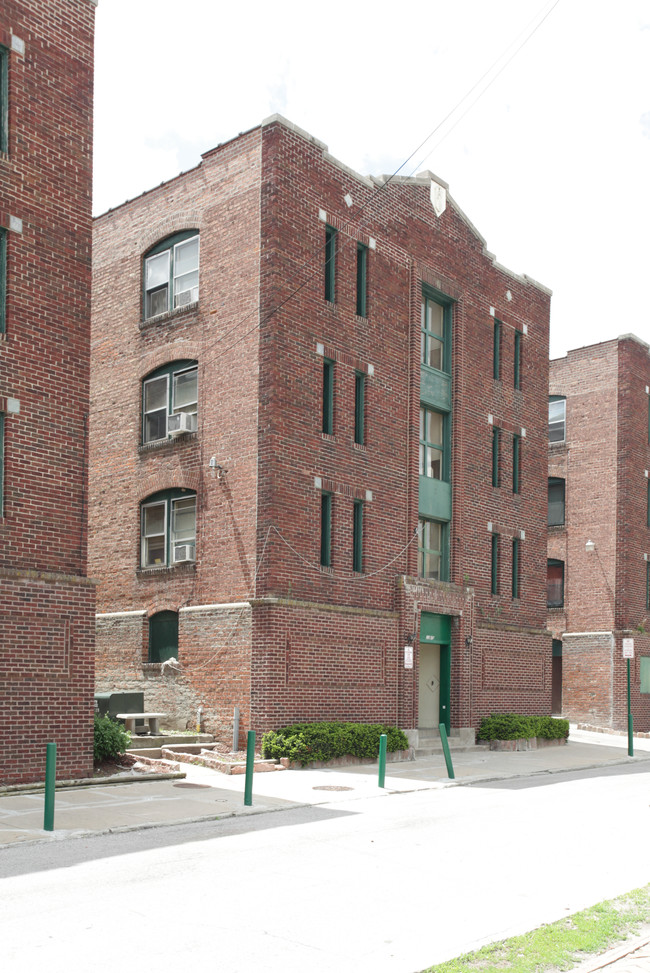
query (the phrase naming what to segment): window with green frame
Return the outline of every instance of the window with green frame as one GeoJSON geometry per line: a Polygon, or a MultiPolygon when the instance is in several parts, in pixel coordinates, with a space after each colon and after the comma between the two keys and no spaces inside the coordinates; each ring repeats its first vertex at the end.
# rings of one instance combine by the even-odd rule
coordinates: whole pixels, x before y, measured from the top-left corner
{"type": "Polygon", "coordinates": [[[149,663],[161,663],[172,658],[178,660],[178,613],[173,611],[161,611],[149,617],[148,659],[149,663]]]}
{"type": "Polygon", "coordinates": [[[520,478],[521,456],[521,436],[518,434],[513,434],[512,470],[512,492],[516,494],[520,493],[520,478]]]}
{"type": "Polygon", "coordinates": [[[336,293],[336,264],[337,230],[331,226],[326,225],[325,230],[325,257],[324,292],[325,300],[331,303],[335,303],[336,293]]]}
{"type": "Polygon", "coordinates": [[[640,693],[645,694],[650,694],[650,656],[641,656],[639,659],[640,681],[640,693]]]}
{"type": "Polygon", "coordinates": [[[184,432],[191,432],[197,430],[198,392],[198,369],[196,361],[183,360],[173,362],[158,369],[144,379],[142,389],[142,440],[144,444],[166,439],[170,435],[174,436],[184,432]]]}
{"type": "Polygon", "coordinates": [[[556,559],[547,559],[547,608],[556,608],[564,606],[564,562],[556,559]]]}
{"type": "Polygon", "coordinates": [[[448,525],[442,522],[421,518],[419,522],[419,541],[418,552],[419,556],[418,573],[421,578],[445,581],[448,579],[448,560],[447,539],[448,525]]]}
{"type": "Polygon", "coordinates": [[[324,491],[321,495],[321,512],[320,535],[320,565],[327,568],[331,567],[331,542],[332,520],[332,494],[324,491]]]}
{"type": "Polygon", "coordinates": [[[357,242],[356,279],[356,314],[361,317],[367,317],[367,266],[368,248],[363,244],[357,242]]]}
{"type": "Polygon", "coordinates": [[[355,423],[354,442],[359,445],[363,445],[365,441],[365,390],[366,378],[365,374],[356,371],[355,376],[355,423]]]}
{"type": "Polygon", "coordinates": [[[199,291],[199,234],[195,229],[179,233],[160,242],[145,255],[143,268],[144,296],[143,316],[145,320],[198,301],[199,291]]]}
{"type": "Polygon", "coordinates": [[[499,535],[494,532],[491,536],[491,595],[497,595],[499,592],[499,535]]]}
{"type": "Polygon", "coordinates": [[[177,489],[157,492],[140,504],[141,524],[141,552],[140,563],[142,568],[167,566],[195,560],[196,540],[196,494],[192,492],[177,489]]]}
{"type": "Polygon", "coordinates": [[[521,389],[521,346],[522,332],[515,330],[514,341],[514,368],[513,381],[514,389],[519,390],[521,389]]]}
{"type": "Polygon", "coordinates": [[[359,500],[355,500],[353,504],[353,562],[352,567],[354,572],[362,573],[363,569],[363,502],[359,500]]]}
{"type": "Polygon", "coordinates": [[[436,300],[424,293],[421,308],[421,364],[449,373],[451,369],[451,345],[450,334],[451,306],[436,300]]]}
{"type": "Polygon", "coordinates": [[[500,428],[493,425],[492,434],[492,486],[496,488],[500,486],[500,428]]]}
{"type": "Polygon", "coordinates": [[[9,117],[9,53],[6,47],[0,46],[0,153],[8,153],[9,133],[8,119],[9,117]]]}
{"type": "Polygon", "coordinates": [[[521,551],[520,538],[513,538],[512,543],[512,598],[516,599],[520,598],[520,567],[521,551]]]}
{"type": "Polygon", "coordinates": [[[421,405],[420,410],[419,472],[420,475],[435,479],[446,480],[447,475],[444,452],[444,439],[446,418],[442,413],[421,405]]]}
{"type": "Polygon", "coordinates": [[[495,318],[493,332],[493,376],[494,380],[500,380],[501,358],[501,339],[502,329],[501,322],[495,318]]]}
{"type": "Polygon", "coordinates": [[[323,363],[322,390],[322,431],[324,434],[333,435],[334,431],[334,362],[326,358],[323,363]]]}
{"type": "Polygon", "coordinates": [[[6,330],[6,292],[7,270],[7,231],[0,227],[0,334],[4,334],[6,330]]]}
{"type": "Polygon", "coordinates": [[[547,520],[548,526],[561,526],[565,524],[565,479],[556,477],[548,477],[548,511],[547,520]]]}

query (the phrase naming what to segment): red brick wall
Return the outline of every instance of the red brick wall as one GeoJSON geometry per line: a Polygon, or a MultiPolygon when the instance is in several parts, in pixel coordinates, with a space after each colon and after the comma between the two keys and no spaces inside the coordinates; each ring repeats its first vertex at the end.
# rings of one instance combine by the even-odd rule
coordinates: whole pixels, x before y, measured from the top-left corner
{"type": "Polygon", "coordinates": [[[9,50],[9,152],[0,158],[0,224],[7,229],[6,335],[0,335],[0,404],[12,398],[20,401],[20,412],[5,415],[4,511],[0,521],[0,580],[5,596],[2,603],[10,649],[5,655],[2,681],[0,781],[6,783],[36,779],[44,774],[46,741],[59,743],[58,776],[88,774],[92,768],[93,590],[85,581],[87,538],[87,439],[91,233],[91,178],[94,5],[87,0],[35,0],[29,3],[5,0],[0,11],[0,43],[9,50]]]}
{"type": "MultiPolygon", "coordinates": [[[[96,220],[93,318],[92,519],[91,563],[100,583],[101,611],[158,610],[252,599],[250,722],[259,730],[289,720],[357,714],[357,719],[399,719],[403,726],[417,726],[417,668],[403,671],[403,639],[418,630],[420,609],[444,605],[455,616],[452,702],[455,726],[471,720],[474,664],[469,652],[479,611],[499,620],[506,678],[529,643],[536,647],[545,624],[546,417],[549,296],[542,288],[499,267],[451,198],[443,217],[435,217],[429,198],[430,180],[394,182],[375,199],[377,185],[350,172],[325,154],[322,144],[284,123],[272,121],[205,155],[200,167],[96,220]],[[424,282],[453,298],[453,361],[451,586],[422,585],[426,593],[405,597],[400,579],[417,574],[419,359],[420,299],[424,282]],[[141,257],[157,239],[192,226],[202,234],[199,308],[141,328],[141,257]],[[173,484],[193,486],[199,496],[196,569],[138,572],[139,502],[150,492],[173,484]],[[199,359],[199,433],[190,440],[143,451],[139,445],[141,379],[159,364],[179,358],[199,359]],[[325,221],[339,229],[335,304],[323,300],[325,221]],[[333,493],[332,568],[319,568],[321,489],[333,493]],[[334,435],[321,433],[323,355],[335,361],[334,435]],[[355,315],[356,241],[368,244],[368,317],[355,315]],[[354,499],[364,500],[364,577],[352,571],[352,515],[354,499]],[[354,445],[354,372],[366,373],[366,442],[354,445]],[[501,594],[490,597],[490,521],[504,538],[501,594]],[[491,487],[489,414],[503,428],[502,485],[491,487]],[[521,598],[511,599],[509,581],[511,540],[522,535],[521,598]],[[503,322],[502,381],[492,379],[492,307],[503,322]],[[512,494],[511,436],[523,428],[521,494],[512,494]],[[523,328],[521,392],[513,388],[514,330],[523,328]],[[207,471],[211,455],[230,472],[218,480],[207,471]],[[471,612],[465,607],[470,585],[474,593],[471,612]],[[379,652],[384,682],[376,683],[379,652]],[[316,673],[318,657],[325,659],[325,673],[316,673]]],[[[193,646],[181,653],[188,680],[218,720],[238,693],[245,711],[249,704],[245,679],[230,692],[225,670],[205,695],[195,687],[193,646]]],[[[551,693],[542,668],[527,667],[531,707],[551,693]]],[[[106,632],[107,659],[121,652],[117,638],[106,632]]],[[[502,697],[484,691],[479,709],[502,697]]],[[[524,692],[513,674],[511,696],[524,692]]],[[[136,635],[126,654],[137,658],[136,635]]],[[[119,679],[102,668],[102,680],[119,679]]]]}

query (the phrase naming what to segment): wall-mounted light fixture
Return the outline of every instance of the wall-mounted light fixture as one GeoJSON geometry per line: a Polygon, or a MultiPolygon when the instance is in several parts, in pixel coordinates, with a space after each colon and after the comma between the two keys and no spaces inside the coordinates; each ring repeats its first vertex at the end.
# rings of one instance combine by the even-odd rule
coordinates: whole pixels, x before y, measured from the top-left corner
{"type": "Polygon", "coordinates": [[[588,540],[585,545],[585,549],[587,553],[592,553],[595,551],[596,547],[595,542],[591,541],[593,540],[588,540]]]}

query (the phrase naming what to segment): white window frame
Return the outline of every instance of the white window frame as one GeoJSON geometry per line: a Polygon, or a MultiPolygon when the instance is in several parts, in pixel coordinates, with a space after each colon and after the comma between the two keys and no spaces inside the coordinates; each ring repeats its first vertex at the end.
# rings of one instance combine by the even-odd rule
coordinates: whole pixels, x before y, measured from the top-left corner
{"type": "Polygon", "coordinates": [[[146,445],[156,442],[162,442],[169,438],[169,418],[173,415],[184,413],[198,417],[198,364],[181,367],[177,370],[172,370],[166,373],[154,375],[143,380],[142,387],[142,443],[146,445]],[[157,439],[147,438],[146,432],[147,428],[146,420],[148,415],[162,411],[162,407],[150,410],[145,410],[146,394],[146,388],[150,383],[159,382],[165,378],[166,383],[165,390],[165,431],[163,436],[157,439]],[[196,372],[196,400],[181,407],[175,406],[176,390],[176,381],[177,377],[191,373],[196,372]]]}
{"type": "MultiPolygon", "coordinates": [[[[169,245],[144,257],[144,320],[150,320],[161,315],[198,301],[199,295],[200,245],[200,234],[197,232],[192,235],[169,245]],[[176,273],[179,249],[187,246],[195,240],[197,245],[196,260],[196,265],[182,274],[176,273]],[[167,258],[167,279],[165,283],[161,283],[154,287],[148,287],[148,274],[150,263],[155,260],[160,260],[165,254],[167,258]],[[177,282],[189,273],[197,273],[197,284],[189,289],[190,300],[182,303],[178,303],[177,282]],[[164,309],[154,314],[149,313],[150,295],[159,290],[166,289],[166,305],[164,309]]],[[[187,293],[187,289],[178,293],[187,293]]]]}
{"type": "Polygon", "coordinates": [[[196,553],[196,520],[197,498],[196,493],[182,493],[178,495],[141,504],[140,537],[140,565],[141,569],[167,567],[179,562],[174,562],[174,553],[176,545],[192,545],[196,553]],[[193,536],[177,538],[175,526],[175,506],[180,503],[186,503],[192,500],[194,507],[194,529],[193,536]],[[145,534],[146,511],[161,505],[164,509],[164,534],[145,534]],[[163,536],[164,548],[164,559],[159,563],[147,563],[146,556],[148,538],[153,537],[157,538],[163,536]]]}
{"type": "Polygon", "coordinates": [[[160,500],[141,505],[141,567],[145,568],[166,566],[168,562],[168,548],[167,539],[168,535],[167,512],[168,501],[164,500],[160,500]],[[147,535],[145,531],[146,515],[146,509],[162,506],[164,510],[164,520],[163,541],[165,554],[163,561],[159,564],[146,563],[147,538],[151,537],[161,537],[159,533],[147,535]]]}
{"type": "Polygon", "coordinates": [[[564,443],[566,440],[566,398],[557,397],[549,400],[548,407],[548,437],[549,443],[564,443]],[[551,414],[553,408],[561,405],[561,417],[551,414]],[[551,438],[551,434],[560,428],[561,425],[562,433],[561,438],[551,438]]]}

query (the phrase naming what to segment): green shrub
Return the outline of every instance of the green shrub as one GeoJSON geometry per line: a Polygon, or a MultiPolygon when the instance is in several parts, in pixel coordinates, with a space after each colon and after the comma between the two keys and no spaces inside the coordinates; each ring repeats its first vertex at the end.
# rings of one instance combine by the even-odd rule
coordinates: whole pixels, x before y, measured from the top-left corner
{"type": "Polygon", "coordinates": [[[352,756],[360,758],[377,758],[381,733],[387,734],[387,750],[391,752],[408,748],[408,741],[404,732],[394,727],[377,724],[361,724],[341,722],[323,722],[319,723],[299,723],[265,733],[262,738],[262,756],[267,759],[277,759],[285,757],[305,765],[313,761],[326,761],[342,756],[352,756]]]}
{"type": "Polygon", "coordinates": [[[108,715],[102,716],[95,714],[94,719],[94,761],[98,762],[108,759],[113,759],[125,752],[126,748],[130,743],[130,736],[121,724],[114,722],[108,715]]]}
{"type": "Polygon", "coordinates": [[[507,740],[538,737],[546,739],[556,739],[569,737],[569,724],[567,720],[553,718],[549,716],[527,716],[511,714],[493,714],[482,719],[477,736],[477,740],[507,740]]]}

